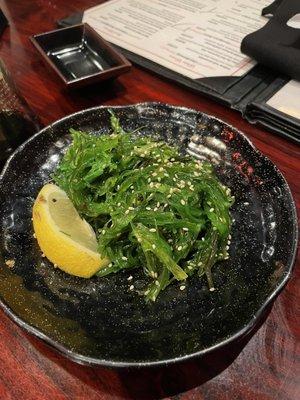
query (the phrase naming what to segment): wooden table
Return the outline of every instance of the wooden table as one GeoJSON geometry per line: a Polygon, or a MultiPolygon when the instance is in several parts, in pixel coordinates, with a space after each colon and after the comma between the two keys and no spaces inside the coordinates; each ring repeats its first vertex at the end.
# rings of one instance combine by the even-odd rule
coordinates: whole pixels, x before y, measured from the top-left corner
{"type": "MultiPolygon", "coordinates": [[[[159,399],[163,398],[221,400],[300,400],[300,262],[299,257],[292,279],[274,304],[265,321],[251,337],[216,354],[182,365],[161,369],[134,371],[118,371],[77,365],[63,357],[39,340],[27,334],[0,311],[0,398],[4,400],[15,399],[31,400],[82,399],[159,399]]],[[[42,123],[47,124],[68,114],[88,107],[103,104],[130,104],[143,101],[158,101],[195,108],[223,119],[246,133],[256,146],[276,164],[285,176],[292,190],[299,211],[300,205],[300,148],[293,143],[250,125],[237,113],[158,77],[140,68],[133,67],[130,73],[121,77],[112,85],[100,85],[69,94],[44,65],[29,41],[30,35],[54,29],[56,20],[76,11],[98,4],[100,0],[0,0],[0,4],[10,21],[10,27],[1,38],[0,55],[11,72],[18,87],[34,111],[40,116],[42,123]]]]}

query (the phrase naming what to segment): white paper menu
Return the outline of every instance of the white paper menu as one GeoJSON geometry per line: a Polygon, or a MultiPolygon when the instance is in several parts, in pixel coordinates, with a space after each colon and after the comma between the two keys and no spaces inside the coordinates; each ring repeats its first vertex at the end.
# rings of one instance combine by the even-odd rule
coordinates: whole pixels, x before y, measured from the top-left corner
{"type": "Polygon", "coordinates": [[[83,21],[88,23],[110,42],[146,58],[192,79],[216,76],[241,76],[252,68],[255,64],[251,59],[240,52],[240,45],[243,38],[248,34],[260,28],[266,23],[266,19],[260,16],[262,8],[269,4],[270,0],[205,0],[111,0],[98,6],[86,10],[83,17],[83,21]]]}

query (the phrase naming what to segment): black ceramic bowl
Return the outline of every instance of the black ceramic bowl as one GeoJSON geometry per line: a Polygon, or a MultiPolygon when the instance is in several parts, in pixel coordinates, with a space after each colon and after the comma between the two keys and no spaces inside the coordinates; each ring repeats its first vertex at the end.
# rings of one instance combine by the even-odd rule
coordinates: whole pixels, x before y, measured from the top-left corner
{"type": "MultiPolygon", "coordinates": [[[[112,107],[126,130],[142,127],[141,134],[157,134],[166,141],[178,144],[182,150],[213,163],[222,182],[230,187],[236,198],[232,213],[234,219],[230,259],[215,266],[213,273],[216,291],[209,292],[205,279],[196,278],[189,280],[186,291],[180,291],[176,283],[165,290],[154,304],[147,304],[142,297],[129,291],[126,272],[105,277],[86,280],[70,276],[53,267],[43,258],[34,238],[31,220],[31,208],[38,191],[49,178],[70,142],[68,131],[70,127],[100,134],[109,130],[109,114],[106,107],[93,108],[66,117],[42,130],[19,148],[8,161],[0,177],[0,214],[1,240],[0,294],[2,307],[16,322],[30,332],[43,339],[74,360],[108,366],[145,366],[171,363],[208,353],[238,338],[251,329],[266,307],[285,285],[291,273],[297,245],[297,228],[295,207],[287,183],[273,164],[256,150],[243,134],[215,118],[193,110],[160,104],[150,103],[123,107],[112,107]],[[4,263],[8,260],[14,260],[15,264],[11,269],[4,263]]],[[[138,269],[134,274],[135,286],[144,279],[138,269]]]]}

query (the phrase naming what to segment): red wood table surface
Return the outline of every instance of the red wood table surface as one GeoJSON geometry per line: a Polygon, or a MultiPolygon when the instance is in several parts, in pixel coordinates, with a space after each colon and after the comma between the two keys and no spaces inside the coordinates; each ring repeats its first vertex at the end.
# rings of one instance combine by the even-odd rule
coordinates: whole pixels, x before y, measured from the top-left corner
{"type": "MultiPolygon", "coordinates": [[[[152,399],[171,398],[183,400],[201,399],[214,400],[300,400],[300,263],[299,258],[291,280],[283,292],[276,300],[266,319],[251,337],[216,354],[182,365],[159,369],[135,371],[118,371],[77,365],[57,353],[42,342],[27,334],[0,311],[0,399],[40,400],[45,399],[140,399],[152,399]]],[[[143,101],[158,101],[191,107],[217,116],[245,132],[258,148],[276,164],[285,176],[292,190],[299,211],[300,205],[300,147],[263,130],[254,127],[243,120],[239,114],[134,66],[129,74],[123,75],[112,85],[99,85],[73,93],[68,93],[44,65],[28,39],[30,35],[53,29],[56,20],[76,11],[98,4],[100,0],[0,0],[0,4],[10,21],[10,26],[0,40],[0,56],[5,62],[21,92],[45,124],[84,108],[102,104],[130,104],[143,101]]]]}

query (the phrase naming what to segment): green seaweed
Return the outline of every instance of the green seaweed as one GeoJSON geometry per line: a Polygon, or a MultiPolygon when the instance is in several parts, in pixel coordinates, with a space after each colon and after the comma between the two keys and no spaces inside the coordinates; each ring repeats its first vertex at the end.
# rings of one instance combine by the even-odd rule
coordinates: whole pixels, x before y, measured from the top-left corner
{"type": "Polygon", "coordinates": [[[201,163],[190,156],[182,156],[177,148],[145,136],[137,135],[133,132],[125,132],[121,126],[118,118],[111,112],[111,133],[98,136],[71,129],[72,142],[53,176],[54,182],[65,191],[82,217],[86,219],[96,231],[100,253],[110,258],[111,264],[98,272],[97,276],[104,276],[124,269],[143,268],[144,273],[149,277],[150,282],[144,293],[147,299],[154,301],[162,290],[175,280],[184,281],[190,276],[196,274],[200,276],[206,274],[210,289],[214,289],[211,271],[216,262],[228,258],[228,243],[231,226],[230,206],[234,203],[229,189],[220,183],[209,163],[205,162],[201,163]]]}

